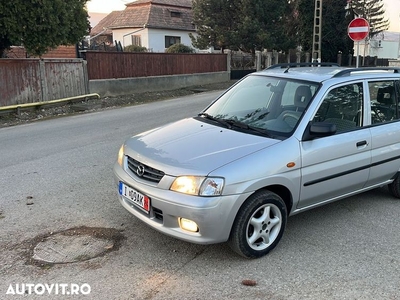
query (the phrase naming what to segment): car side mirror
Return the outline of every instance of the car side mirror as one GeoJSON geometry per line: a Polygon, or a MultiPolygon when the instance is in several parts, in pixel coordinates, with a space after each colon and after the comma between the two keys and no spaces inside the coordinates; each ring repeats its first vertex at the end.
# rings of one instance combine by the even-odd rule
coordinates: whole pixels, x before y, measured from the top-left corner
{"type": "Polygon", "coordinates": [[[306,141],[311,140],[317,138],[333,135],[336,133],[337,129],[335,124],[323,122],[318,122],[312,123],[314,122],[309,122],[309,123],[303,135],[302,141],[306,141]]]}

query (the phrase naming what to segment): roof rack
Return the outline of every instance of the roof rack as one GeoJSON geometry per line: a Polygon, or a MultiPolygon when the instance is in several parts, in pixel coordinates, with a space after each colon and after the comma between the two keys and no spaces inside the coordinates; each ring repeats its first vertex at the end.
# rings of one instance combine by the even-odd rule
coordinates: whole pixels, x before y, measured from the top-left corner
{"type": "Polygon", "coordinates": [[[354,72],[371,71],[393,71],[393,73],[400,73],[400,68],[396,67],[363,67],[359,68],[350,68],[342,70],[335,74],[333,77],[339,77],[349,75],[354,72]]]}
{"type": "Polygon", "coordinates": [[[332,66],[337,67],[339,67],[339,64],[335,63],[327,62],[304,62],[300,63],[287,63],[275,64],[265,69],[268,69],[285,68],[304,67],[311,67],[315,66],[318,67],[322,66],[327,67],[327,66],[332,67],[332,66]]]}

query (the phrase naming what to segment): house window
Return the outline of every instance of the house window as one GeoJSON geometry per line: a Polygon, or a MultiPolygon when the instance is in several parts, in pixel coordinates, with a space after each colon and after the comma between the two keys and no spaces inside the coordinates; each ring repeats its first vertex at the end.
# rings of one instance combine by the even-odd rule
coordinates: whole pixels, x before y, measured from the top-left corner
{"type": "Polygon", "coordinates": [[[132,43],[132,45],[141,46],[141,36],[139,35],[131,35],[132,43]]]}
{"type": "Polygon", "coordinates": [[[171,36],[165,36],[165,48],[169,48],[172,45],[176,44],[181,43],[181,37],[171,36]]]}
{"type": "Polygon", "coordinates": [[[171,12],[171,17],[173,17],[180,18],[181,16],[181,12],[175,11],[171,11],[170,14],[171,12]]]}

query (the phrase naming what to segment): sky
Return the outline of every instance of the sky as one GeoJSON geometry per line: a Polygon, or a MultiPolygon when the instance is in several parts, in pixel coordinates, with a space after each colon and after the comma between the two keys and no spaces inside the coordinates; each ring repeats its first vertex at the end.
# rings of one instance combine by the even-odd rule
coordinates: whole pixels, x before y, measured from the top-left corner
{"type": "MultiPolygon", "coordinates": [[[[88,11],[90,12],[109,13],[114,10],[121,10],[125,9],[125,4],[135,1],[133,0],[91,0],[87,2],[88,11]]],[[[386,14],[390,21],[390,26],[389,31],[400,32],[400,0],[382,0],[385,4],[386,14]]]]}

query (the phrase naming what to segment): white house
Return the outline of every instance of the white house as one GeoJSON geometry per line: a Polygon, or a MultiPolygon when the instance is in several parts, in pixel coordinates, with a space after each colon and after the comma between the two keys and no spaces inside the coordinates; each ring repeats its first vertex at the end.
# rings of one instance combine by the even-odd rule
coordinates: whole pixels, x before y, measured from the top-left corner
{"type": "MultiPolygon", "coordinates": [[[[390,32],[386,31],[374,36],[370,41],[361,41],[359,45],[359,55],[364,56],[373,56],[371,57],[377,56],[378,58],[399,59],[400,57],[400,32],[390,32]]],[[[357,43],[355,43],[355,54],[357,50],[356,48],[357,43]]]]}
{"type": "Polygon", "coordinates": [[[91,32],[91,36],[105,37],[112,42],[118,41],[124,47],[132,44],[145,47],[150,51],[155,52],[164,52],[166,48],[174,44],[180,43],[193,47],[188,33],[196,34],[196,30],[192,20],[192,0],[138,0],[127,4],[124,11],[113,12],[107,16],[94,27],[91,32]]]}

